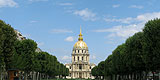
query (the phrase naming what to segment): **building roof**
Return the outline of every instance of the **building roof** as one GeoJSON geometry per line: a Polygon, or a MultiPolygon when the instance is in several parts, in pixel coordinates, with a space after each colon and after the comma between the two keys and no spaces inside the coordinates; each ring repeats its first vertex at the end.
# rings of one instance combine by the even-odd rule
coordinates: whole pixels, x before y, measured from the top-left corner
{"type": "Polygon", "coordinates": [[[80,32],[78,40],[74,45],[74,48],[88,48],[87,44],[83,41],[82,32],[80,27],[80,32]]]}

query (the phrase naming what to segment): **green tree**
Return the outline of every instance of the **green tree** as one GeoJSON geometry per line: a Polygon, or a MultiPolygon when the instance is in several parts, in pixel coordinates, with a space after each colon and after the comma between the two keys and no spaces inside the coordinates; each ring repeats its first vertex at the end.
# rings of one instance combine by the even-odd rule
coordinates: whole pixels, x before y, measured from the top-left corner
{"type": "Polygon", "coordinates": [[[2,78],[1,72],[2,73],[4,70],[4,58],[2,53],[3,49],[2,47],[3,43],[3,36],[2,27],[2,23],[0,23],[0,78],[2,78]]]}
{"type": "MultiPolygon", "coordinates": [[[[15,40],[16,42],[16,37],[17,37],[15,32],[13,28],[8,24],[7,25],[4,21],[0,20],[0,73],[4,73],[8,72],[9,69],[11,69],[11,63],[12,55],[13,55],[15,51],[14,46],[15,40]]],[[[8,77],[8,74],[5,75],[8,77]]],[[[2,76],[4,76],[3,74],[2,76]]]]}
{"type": "Polygon", "coordinates": [[[105,63],[106,62],[102,61],[98,64],[98,73],[100,77],[101,75],[103,80],[104,78],[104,71],[105,63]]]}
{"type": "Polygon", "coordinates": [[[69,75],[69,69],[65,67],[66,72],[65,73],[65,79],[67,75],[68,77],[69,75]]]}
{"type": "Polygon", "coordinates": [[[25,80],[27,80],[27,74],[32,71],[33,71],[34,67],[33,68],[34,60],[35,51],[37,47],[36,41],[35,43],[34,41],[30,39],[25,39],[27,40],[22,40],[18,43],[20,44],[17,44],[16,48],[15,46],[17,54],[21,57],[19,58],[22,58],[23,59],[21,63],[22,64],[19,68],[24,71],[25,71],[25,80]]]}
{"type": "Polygon", "coordinates": [[[94,77],[95,75],[96,80],[97,79],[99,75],[98,72],[98,66],[94,66],[96,67],[92,68],[91,73],[94,77]]]}
{"type": "Polygon", "coordinates": [[[105,70],[104,74],[105,78],[109,78],[108,77],[112,80],[112,79],[113,75],[112,77],[113,72],[112,67],[113,63],[112,62],[112,55],[109,55],[105,61],[105,70]]]}
{"type": "Polygon", "coordinates": [[[3,59],[5,68],[7,70],[11,68],[10,63],[11,65],[11,58],[14,53],[15,49],[14,48],[15,41],[17,40],[16,37],[17,37],[15,32],[13,28],[8,24],[7,24],[1,20],[0,21],[0,33],[1,37],[0,35],[1,39],[0,41],[1,45],[0,43],[1,48],[0,46],[1,51],[0,49],[1,53],[0,51],[1,57],[3,57],[4,61],[3,59]]]}
{"type": "Polygon", "coordinates": [[[126,64],[125,53],[126,55],[126,45],[125,44],[119,45],[112,53],[112,70],[116,77],[118,75],[122,76],[127,73],[127,67],[125,66],[126,64]]]}
{"type": "Polygon", "coordinates": [[[12,54],[11,65],[11,69],[17,69],[22,70],[23,66],[24,68],[24,63],[23,58],[21,54],[22,49],[21,51],[22,47],[21,49],[22,45],[22,41],[16,40],[15,44],[14,48],[15,46],[15,51],[13,55],[12,54]]]}
{"type": "Polygon", "coordinates": [[[144,51],[145,55],[144,60],[145,61],[147,70],[152,71],[153,73],[157,70],[160,70],[160,57],[159,59],[160,55],[160,19],[153,19],[155,20],[151,20],[146,23],[144,29],[143,28],[144,34],[144,38],[145,42],[144,47],[144,51]]]}
{"type": "Polygon", "coordinates": [[[126,47],[127,55],[125,56],[128,56],[128,61],[127,59],[128,62],[127,63],[129,67],[131,72],[137,75],[138,73],[139,75],[138,74],[139,78],[142,74],[142,72],[146,70],[144,60],[143,59],[144,55],[143,51],[144,43],[144,39],[143,32],[139,32],[135,34],[131,37],[126,40],[126,47]]]}

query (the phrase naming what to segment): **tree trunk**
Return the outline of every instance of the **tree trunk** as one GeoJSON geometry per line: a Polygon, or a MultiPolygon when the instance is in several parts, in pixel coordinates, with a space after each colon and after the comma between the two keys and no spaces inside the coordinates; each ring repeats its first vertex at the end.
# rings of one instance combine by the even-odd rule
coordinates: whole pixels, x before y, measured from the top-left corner
{"type": "Polygon", "coordinates": [[[115,75],[115,80],[117,80],[117,75],[115,75]]]}
{"type": "Polygon", "coordinates": [[[32,80],[34,80],[34,72],[32,70],[32,80]]]}
{"type": "Polygon", "coordinates": [[[9,72],[7,70],[5,73],[5,80],[9,80],[9,72]]]}
{"type": "Polygon", "coordinates": [[[111,80],[112,80],[112,74],[111,76],[111,80]]]}
{"type": "Polygon", "coordinates": [[[2,72],[0,72],[0,79],[2,80],[2,72]]]}
{"type": "Polygon", "coordinates": [[[19,71],[19,80],[21,80],[21,73],[19,71]]]}
{"type": "Polygon", "coordinates": [[[25,73],[24,80],[27,80],[28,76],[26,72],[25,73]]]}
{"type": "Polygon", "coordinates": [[[153,80],[155,80],[155,78],[154,71],[152,71],[153,76],[153,80]]]}
{"type": "Polygon", "coordinates": [[[39,72],[37,72],[37,80],[39,80],[39,72]]]}
{"type": "Polygon", "coordinates": [[[40,80],[41,80],[41,74],[43,73],[40,73],[40,80]]]}
{"type": "Polygon", "coordinates": [[[145,80],[147,80],[147,76],[148,72],[146,70],[145,75],[145,80]]]}
{"type": "Polygon", "coordinates": [[[140,74],[140,80],[142,80],[142,71],[140,74]]]}
{"type": "Polygon", "coordinates": [[[127,76],[127,80],[129,80],[129,73],[127,76]]]}
{"type": "Polygon", "coordinates": [[[130,76],[130,80],[132,80],[132,76],[133,77],[131,72],[130,76]]]}
{"type": "Polygon", "coordinates": [[[137,80],[138,78],[138,73],[133,73],[133,75],[132,80],[137,80]]]}
{"type": "Polygon", "coordinates": [[[1,72],[1,80],[3,79],[3,72],[1,72]]]}
{"type": "Polygon", "coordinates": [[[48,80],[48,75],[46,75],[47,79],[48,80]]]}

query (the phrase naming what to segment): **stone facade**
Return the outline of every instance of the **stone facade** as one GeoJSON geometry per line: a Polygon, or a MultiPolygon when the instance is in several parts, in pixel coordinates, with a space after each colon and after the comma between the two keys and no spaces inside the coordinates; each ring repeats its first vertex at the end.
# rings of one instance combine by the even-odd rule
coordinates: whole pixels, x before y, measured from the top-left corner
{"type": "Polygon", "coordinates": [[[73,48],[72,52],[71,56],[72,54],[72,63],[68,64],[66,64],[66,67],[69,68],[69,76],[66,77],[69,78],[82,78],[87,79],[89,78],[94,79],[94,78],[91,74],[91,70],[94,66],[95,68],[95,64],[90,64],[89,61],[89,52],[87,44],[84,42],[82,37],[81,30],[80,31],[80,32],[78,40],[75,44],[73,48]]]}

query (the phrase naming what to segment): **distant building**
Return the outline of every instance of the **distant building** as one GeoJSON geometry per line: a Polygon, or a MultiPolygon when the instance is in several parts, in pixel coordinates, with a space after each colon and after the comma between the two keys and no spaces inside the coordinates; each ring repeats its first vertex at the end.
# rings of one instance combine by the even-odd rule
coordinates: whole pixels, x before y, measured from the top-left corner
{"type": "Polygon", "coordinates": [[[17,35],[17,39],[20,40],[25,40],[27,38],[23,36],[22,35],[18,30],[15,30],[15,32],[17,35]]]}
{"type": "Polygon", "coordinates": [[[81,30],[80,28],[80,32],[78,40],[75,44],[72,51],[72,63],[66,64],[66,66],[69,70],[69,76],[66,77],[69,78],[82,78],[86,79],[91,78],[89,79],[94,79],[94,78],[91,74],[91,69],[97,65],[89,63],[89,52],[87,44],[83,41],[82,32],[81,34],[81,30]]]}
{"type": "MultiPolygon", "coordinates": [[[[15,30],[15,32],[17,35],[17,39],[20,40],[25,40],[27,38],[23,36],[22,35],[18,30],[15,30]]],[[[39,47],[38,49],[37,47],[36,52],[42,52],[42,51],[39,47]]]]}

